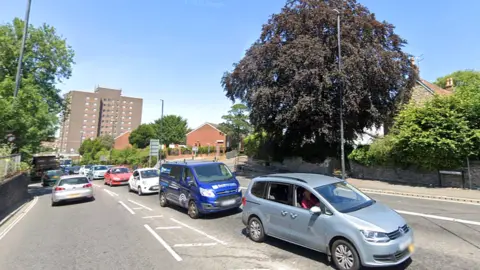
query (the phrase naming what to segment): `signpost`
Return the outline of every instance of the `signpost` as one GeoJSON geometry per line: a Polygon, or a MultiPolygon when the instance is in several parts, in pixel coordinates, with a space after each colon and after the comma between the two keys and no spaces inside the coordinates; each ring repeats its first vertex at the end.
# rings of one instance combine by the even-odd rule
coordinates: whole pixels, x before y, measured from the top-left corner
{"type": "Polygon", "coordinates": [[[149,162],[149,167],[151,164],[151,158],[152,156],[156,156],[158,161],[158,159],[160,150],[160,140],[158,139],[151,139],[150,141],[150,145],[149,162]]]}

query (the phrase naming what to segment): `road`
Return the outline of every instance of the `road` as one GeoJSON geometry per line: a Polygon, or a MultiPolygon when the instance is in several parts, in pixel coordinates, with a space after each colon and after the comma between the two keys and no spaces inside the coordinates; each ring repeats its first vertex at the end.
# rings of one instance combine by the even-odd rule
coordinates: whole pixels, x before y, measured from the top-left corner
{"type": "MultiPolygon", "coordinates": [[[[333,269],[325,264],[326,259],[323,255],[270,238],[266,243],[256,244],[244,236],[240,212],[219,214],[196,220],[190,219],[183,210],[175,208],[160,208],[157,195],[140,196],[128,192],[126,187],[108,187],[95,180],[96,201],[51,207],[48,188],[37,187],[33,192],[38,195],[36,203],[26,215],[2,238],[1,233],[8,224],[0,227],[0,269],[198,269],[333,269]]],[[[441,216],[480,222],[480,206],[474,205],[371,194],[373,198],[386,204],[397,210],[434,215],[430,218],[405,214],[405,218],[414,229],[417,249],[409,269],[476,269],[480,263],[480,226],[437,219],[441,216]]],[[[248,185],[248,179],[241,178],[242,185],[248,185]]]]}

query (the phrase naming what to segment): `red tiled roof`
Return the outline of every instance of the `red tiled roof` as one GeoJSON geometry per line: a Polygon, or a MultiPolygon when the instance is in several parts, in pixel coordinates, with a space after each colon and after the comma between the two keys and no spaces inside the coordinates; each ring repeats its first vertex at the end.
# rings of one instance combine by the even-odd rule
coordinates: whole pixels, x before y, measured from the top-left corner
{"type": "Polygon", "coordinates": [[[424,84],[433,91],[437,94],[439,95],[446,96],[453,94],[453,92],[442,88],[425,80],[421,79],[421,82],[424,84]]]}

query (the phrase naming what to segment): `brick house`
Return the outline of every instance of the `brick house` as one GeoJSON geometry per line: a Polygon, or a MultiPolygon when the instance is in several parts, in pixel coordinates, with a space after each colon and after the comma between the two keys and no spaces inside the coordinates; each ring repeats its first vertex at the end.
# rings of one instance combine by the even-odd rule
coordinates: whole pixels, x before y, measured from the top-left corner
{"type": "Polygon", "coordinates": [[[227,137],[225,133],[218,129],[218,125],[216,124],[206,122],[200,126],[186,134],[186,144],[191,147],[196,146],[200,147],[201,146],[208,146],[208,145],[212,146],[219,145],[228,147],[227,142],[227,137]]]}
{"type": "Polygon", "coordinates": [[[131,133],[131,131],[127,131],[114,138],[114,149],[121,150],[132,146],[129,142],[129,137],[131,133]]]}
{"type": "MultiPolygon", "coordinates": [[[[416,82],[416,85],[413,87],[410,102],[416,104],[420,106],[427,101],[432,99],[435,95],[444,96],[448,96],[453,94],[453,87],[454,87],[452,78],[447,79],[446,90],[440,87],[423,79],[419,78],[416,82]]],[[[356,145],[361,145],[368,144],[372,143],[375,138],[383,136],[388,133],[388,129],[385,130],[383,126],[377,129],[373,127],[364,131],[364,133],[358,136],[354,143],[356,145]]]]}

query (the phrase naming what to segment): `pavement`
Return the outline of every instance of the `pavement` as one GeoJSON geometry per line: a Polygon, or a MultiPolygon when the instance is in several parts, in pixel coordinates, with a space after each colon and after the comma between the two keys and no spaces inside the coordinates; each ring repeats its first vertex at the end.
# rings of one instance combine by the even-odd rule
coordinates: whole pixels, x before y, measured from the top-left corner
{"type": "MultiPolygon", "coordinates": [[[[0,269],[22,270],[37,269],[226,269],[270,269],[274,270],[313,269],[332,269],[327,263],[324,255],[277,240],[271,239],[261,244],[254,243],[245,236],[240,212],[230,212],[208,216],[197,220],[190,219],[184,210],[172,207],[160,208],[157,195],[138,196],[134,193],[129,193],[126,186],[112,187],[104,186],[102,181],[94,181],[95,201],[51,207],[50,202],[51,189],[34,184],[29,187],[35,199],[22,207],[13,217],[0,227],[0,269]]],[[[416,252],[410,265],[404,265],[395,269],[476,269],[480,263],[480,204],[453,202],[400,196],[369,194],[375,199],[388,205],[401,213],[415,232],[416,252]]],[[[251,179],[239,177],[242,186],[247,187],[251,179]]]]}

